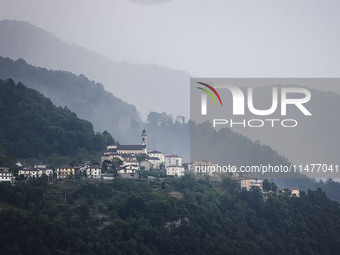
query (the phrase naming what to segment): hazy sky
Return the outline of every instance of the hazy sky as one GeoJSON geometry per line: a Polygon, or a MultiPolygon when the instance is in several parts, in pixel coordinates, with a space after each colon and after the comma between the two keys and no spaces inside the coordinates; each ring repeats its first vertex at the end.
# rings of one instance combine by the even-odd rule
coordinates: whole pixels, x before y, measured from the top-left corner
{"type": "Polygon", "coordinates": [[[196,77],[340,77],[340,0],[333,0],[219,0],[67,0],[0,0],[0,19],[15,19],[29,22],[51,32],[66,42],[73,43],[98,52],[113,60],[135,63],[152,63],[186,71],[196,77]]]}

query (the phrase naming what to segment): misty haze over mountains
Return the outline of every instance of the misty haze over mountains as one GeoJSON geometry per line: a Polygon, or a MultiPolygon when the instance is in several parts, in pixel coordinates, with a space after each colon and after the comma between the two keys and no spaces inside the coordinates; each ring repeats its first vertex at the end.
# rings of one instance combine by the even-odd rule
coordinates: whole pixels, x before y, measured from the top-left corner
{"type": "Polygon", "coordinates": [[[116,96],[131,104],[135,105],[142,116],[144,120],[150,111],[162,112],[166,112],[174,116],[181,115],[189,118],[189,74],[183,71],[174,70],[169,68],[152,65],[143,65],[131,64],[126,62],[120,63],[109,60],[102,56],[78,46],[65,43],[52,34],[25,22],[10,20],[0,21],[0,55],[4,57],[9,57],[15,60],[19,58],[23,58],[29,63],[41,67],[58,70],[66,70],[78,75],[83,74],[90,79],[104,84],[106,90],[110,91],[116,96]]]}
{"type": "Polygon", "coordinates": [[[58,106],[65,107],[76,113],[80,118],[88,120],[93,124],[95,131],[102,132],[106,130],[110,132],[119,143],[124,144],[140,144],[141,129],[146,128],[148,132],[148,147],[150,150],[157,149],[167,154],[176,153],[180,155],[187,161],[189,161],[189,124],[184,124],[174,123],[167,114],[154,113],[155,118],[147,122],[142,121],[137,112],[135,106],[126,103],[105,90],[102,84],[96,83],[87,79],[84,75],[77,76],[69,72],[48,70],[44,68],[35,67],[26,63],[22,58],[16,61],[6,58],[0,57],[0,79],[6,79],[11,78],[17,82],[21,82],[27,86],[36,90],[48,97],[58,106]]]}
{"type": "Polygon", "coordinates": [[[126,103],[105,90],[103,85],[89,80],[83,75],[77,76],[71,73],[64,71],[53,71],[42,68],[35,67],[28,64],[22,59],[15,61],[8,58],[4,58],[0,57],[0,77],[3,79],[11,78],[18,82],[22,82],[26,86],[37,90],[45,96],[49,98],[58,106],[65,107],[65,106],[76,113],[80,118],[85,119],[93,123],[95,130],[101,132],[107,130],[120,141],[131,143],[136,142],[133,138],[139,137],[142,123],[135,106],[126,103]]]}
{"type": "MultiPolygon", "coordinates": [[[[142,111],[145,115],[148,111],[163,112],[173,114],[181,111],[186,112],[186,118],[189,110],[189,75],[185,72],[149,65],[136,65],[125,63],[117,63],[110,61],[99,55],[79,47],[64,43],[50,33],[24,22],[12,21],[0,21],[0,55],[16,59],[21,57],[30,63],[44,67],[71,71],[77,74],[84,73],[88,78],[64,72],[49,71],[30,66],[22,60],[15,62],[2,58],[3,67],[0,73],[3,79],[12,78],[16,81],[21,81],[28,86],[36,89],[52,99],[58,105],[66,105],[80,116],[92,122],[96,130],[100,131],[107,130],[119,141],[126,143],[139,143],[140,128],[145,127],[154,133],[153,138],[150,132],[150,148],[162,150],[166,153],[178,153],[188,159],[188,147],[189,139],[188,129],[183,133],[159,126],[143,123],[137,112],[142,111]],[[103,86],[117,96],[136,106],[137,109],[106,92],[103,86]],[[58,80],[63,89],[57,93],[54,87],[58,80]],[[104,80],[103,85],[92,82],[88,79],[93,79],[100,82],[104,80]],[[102,97],[106,98],[101,102],[97,102],[98,99],[102,97]],[[80,84],[88,88],[85,92],[80,84]],[[71,89],[67,84],[73,84],[71,89]]],[[[338,162],[338,152],[340,144],[340,138],[338,134],[340,120],[336,112],[340,107],[340,96],[336,93],[311,90],[313,99],[310,103],[313,119],[303,119],[299,128],[292,130],[280,130],[281,135],[277,135],[276,129],[261,130],[251,129],[252,130],[234,129],[256,141],[270,146],[295,163],[310,163],[311,158],[319,163],[338,162]],[[326,111],[333,108],[333,112],[326,111]],[[330,124],[325,127],[324,123],[330,124]]],[[[260,102],[269,103],[265,99],[269,88],[256,88],[256,103],[260,102]]],[[[299,118],[293,113],[292,117],[299,118]]]]}

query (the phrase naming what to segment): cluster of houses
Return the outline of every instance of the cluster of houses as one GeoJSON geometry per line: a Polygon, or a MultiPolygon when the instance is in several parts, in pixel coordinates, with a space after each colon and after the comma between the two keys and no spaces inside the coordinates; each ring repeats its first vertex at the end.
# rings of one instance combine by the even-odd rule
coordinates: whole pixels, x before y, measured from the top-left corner
{"type": "MultiPolygon", "coordinates": [[[[56,169],[55,174],[57,179],[73,178],[76,174],[91,179],[101,179],[108,180],[113,179],[118,176],[121,178],[136,178],[139,170],[149,171],[152,170],[164,175],[178,177],[182,177],[186,174],[191,174],[198,178],[204,178],[208,176],[217,180],[221,180],[222,176],[218,171],[211,171],[211,169],[217,170],[219,166],[209,161],[201,160],[197,160],[187,165],[187,170],[183,165],[182,158],[174,154],[166,156],[162,152],[155,150],[147,152],[147,135],[144,128],[140,145],[109,145],[101,158],[101,165],[107,164],[111,166],[114,161],[119,163],[115,166],[116,170],[116,175],[112,173],[103,173],[101,166],[92,164],[87,162],[73,166],[64,165],[56,169]]],[[[47,164],[39,163],[31,167],[24,167],[18,171],[18,175],[27,178],[37,178],[43,175],[52,176],[54,170],[47,168],[47,164]]],[[[263,180],[255,178],[238,178],[238,173],[231,173],[232,176],[237,178],[240,182],[241,190],[250,191],[252,187],[259,187],[262,192],[263,180]]],[[[0,182],[7,182],[14,183],[15,178],[9,168],[4,167],[0,167],[0,182]]],[[[291,195],[299,197],[299,189],[295,188],[289,189],[291,195]]],[[[288,189],[280,189],[276,191],[283,193],[288,189]]],[[[264,197],[269,194],[263,192],[264,197]]]]}
{"type": "Polygon", "coordinates": [[[162,152],[155,150],[148,152],[147,149],[147,135],[145,129],[143,129],[141,137],[142,137],[140,145],[115,145],[107,146],[107,150],[103,153],[105,154],[101,157],[101,163],[109,162],[109,163],[115,160],[119,160],[122,164],[118,166],[117,173],[122,177],[135,177],[138,170],[157,170],[161,173],[172,176],[181,177],[185,175],[185,169],[182,162],[182,158],[174,154],[166,156],[162,152]]]}
{"type": "MultiPolygon", "coordinates": [[[[145,129],[142,132],[142,140],[140,145],[113,145],[107,146],[107,149],[101,159],[101,165],[106,164],[111,165],[114,160],[120,163],[116,168],[116,175],[112,173],[103,173],[100,165],[94,165],[89,162],[87,162],[73,166],[65,165],[58,167],[55,171],[55,175],[57,179],[73,178],[74,176],[79,175],[92,179],[103,179],[108,180],[118,176],[122,178],[135,178],[138,176],[137,171],[142,170],[149,171],[154,170],[161,174],[178,177],[184,176],[186,171],[183,165],[181,157],[173,154],[167,156],[162,152],[155,150],[148,152],[147,149],[147,135],[145,129]]],[[[21,168],[18,172],[18,176],[26,178],[37,178],[43,175],[52,176],[54,172],[43,163],[39,163],[31,167],[22,167],[22,165],[17,165],[21,168]]],[[[14,183],[15,178],[9,168],[1,167],[0,170],[0,182],[6,181],[14,183]]]]}
{"type": "Polygon", "coordinates": [[[89,162],[85,162],[84,164],[78,164],[74,166],[65,165],[61,166],[56,169],[56,175],[57,179],[63,179],[75,176],[76,174],[84,176],[90,179],[101,179],[102,177],[102,168],[98,165],[94,165],[89,162]]]}
{"type": "Polygon", "coordinates": [[[44,174],[48,176],[52,176],[53,175],[53,171],[52,169],[48,169],[46,164],[42,163],[37,163],[39,164],[36,164],[32,167],[25,167],[19,170],[18,172],[18,176],[22,176],[21,175],[26,178],[36,178],[40,177],[44,174]]]}
{"type": "MultiPolygon", "coordinates": [[[[42,163],[37,163],[39,164],[36,164],[32,167],[24,167],[19,170],[18,171],[18,176],[21,176],[25,178],[37,178],[42,176],[43,175],[52,176],[53,174],[53,170],[48,168],[46,164],[42,163]]],[[[13,184],[14,183],[16,178],[10,170],[9,168],[4,167],[0,167],[0,182],[8,182],[13,184]]],[[[17,165],[18,167],[22,167],[22,166],[19,162],[17,165]]]]}
{"type": "MultiPolygon", "coordinates": [[[[269,193],[272,193],[272,191],[268,191],[268,192],[263,191],[263,180],[261,179],[250,177],[248,178],[244,178],[240,180],[241,190],[243,190],[250,191],[252,187],[258,187],[262,191],[264,199],[267,199],[269,193]]],[[[299,197],[300,195],[300,190],[297,188],[289,188],[287,189],[279,189],[274,192],[278,193],[282,193],[282,194],[288,191],[292,197],[294,196],[299,197]]]]}

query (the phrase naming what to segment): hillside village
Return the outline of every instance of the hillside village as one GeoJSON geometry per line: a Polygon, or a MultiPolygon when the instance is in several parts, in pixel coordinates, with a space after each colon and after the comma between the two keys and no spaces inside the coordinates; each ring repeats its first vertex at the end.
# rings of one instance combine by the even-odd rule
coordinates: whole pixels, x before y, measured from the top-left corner
{"type": "MultiPolygon", "coordinates": [[[[147,137],[146,130],[144,129],[141,136],[141,144],[137,145],[109,145],[101,158],[101,164],[91,164],[91,162],[86,161],[82,164],[77,164],[72,166],[68,165],[64,165],[57,167],[55,171],[48,169],[46,164],[42,163],[35,164],[33,167],[23,167],[21,163],[17,163],[18,171],[18,179],[27,178],[36,178],[40,177],[44,174],[48,176],[54,176],[58,179],[72,178],[78,175],[92,179],[102,179],[106,180],[116,178],[138,178],[140,170],[145,171],[150,171],[161,176],[169,176],[182,177],[186,174],[188,164],[183,164],[181,157],[173,154],[171,155],[166,155],[160,151],[154,150],[148,152],[147,147],[147,137]]],[[[15,178],[9,168],[2,167],[0,170],[0,181],[8,181],[14,183],[15,178]]]]}
{"type": "MultiPolygon", "coordinates": [[[[148,151],[147,144],[147,134],[144,128],[141,135],[141,144],[129,145],[109,145],[101,157],[101,161],[100,165],[86,161],[82,164],[68,165],[64,165],[57,167],[55,171],[47,167],[46,163],[38,163],[31,167],[23,167],[21,163],[17,163],[18,170],[17,177],[13,175],[9,168],[4,167],[0,167],[0,182],[9,182],[13,184],[17,181],[22,181],[27,179],[38,178],[44,175],[54,178],[58,181],[70,178],[83,178],[95,180],[112,180],[116,178],[150,178],[171,176],[177,178],[189,175],[197,179],[208,178],[218,181],[222,180],[222,175],[208,171],[197,171],[197,168],[202,169],[211,167],[214,163],[203,160],[197,160],[191,163],[183,163],[183,158],[175,154],[167,155],[157,150],[148,151]]],[[[250,191],[254,187],[258,187],[262,192],[265,200],[273,190],[263,190],[263,180],[251,177],[240,177],[235,173],[230,176],[239,181],[240,185],[240,190],[250,191]]],[[[276,189],[273,191],[283,193],[288,190],[291,195],[299,196],[299,191],[296,187],[289,189],[276,189]]]]}

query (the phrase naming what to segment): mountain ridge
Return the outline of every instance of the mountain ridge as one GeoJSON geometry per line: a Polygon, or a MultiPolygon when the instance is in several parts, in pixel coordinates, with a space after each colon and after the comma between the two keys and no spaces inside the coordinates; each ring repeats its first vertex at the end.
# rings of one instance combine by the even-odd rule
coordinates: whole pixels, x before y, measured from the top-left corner
{"type": "Polygon", "coordinates": [[[0,23],[0,55],[14,59],[22,58],[34,65],[57,70],[66,70],[78,75],[82,74],[105,85],[106,89],[125,101],[136,105],[144,119],[150,111],[165,112],[169,113],[175,116],[180,115],[184,115],[187,119],[189,116],[189,104],[186,99],[189,97],[189,74],[183,71],[181,71],[149,64],[145,65],[139,64],[132,64],[125,62],[121,63],[110,60],[103,56],[79,46],[66,43],[51,33],[23,21],[3,20],[0,23]]]}
{"type": "Polygon", "coordinates": [[[5,81],[0,80],[0,166],[4,162],[8,161],[8,157],[12,157],[25,159],[34,158],[41,158],[53,157],[71,157],[81,153],[84,156],[89,153],[97,153],[105,150],[107,145],[115,142],[111,135],[105,131],[102,134],[94,132],[92,124],[85,120],[79,119],[76,114],[71,111],[66,107],[64,108],[55,106],[50,100],[34,89],[28,88],[21,83],[15,84],[11,78],[5,81]]]}
{"type": "Polygon", "coordinates": [[[8,58],[4,58],[0,57],[0,78],[5,79],[12,78],[17,82],[21,82],[29,87],[37,90],[52,100],[55,105],[63,107],[66,106],[77,114],[80,118],[85,119],[93,123],[95,130],[101,132],[107,130],[120,140],[130,142],[134,142],[131,138],[131,134],[139,134],[140,130],[141,120],[135,107],[112,95],[112,93],[105,91],[104,86],[88,79],[83,75],[76,76],[72,73],[64,71],[47,70],[46,68],[35,67],[28,64],[25,60],[21,59],[14,61],[8,58]]]}

